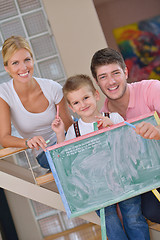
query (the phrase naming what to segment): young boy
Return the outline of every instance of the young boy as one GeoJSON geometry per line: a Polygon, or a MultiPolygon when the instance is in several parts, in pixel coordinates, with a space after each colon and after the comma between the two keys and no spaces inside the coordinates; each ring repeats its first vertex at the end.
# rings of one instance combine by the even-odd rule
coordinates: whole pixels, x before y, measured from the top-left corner
{"type": "MultiPolygon", "coordinates": [[[[104,127],[112,125],[124,121],[122,117],[119,114],[115,113],[107,114],[110,116],[108,117],[103,116],[99,111],[97,106],[97,102],[100,98],[99,93],[95,88],[92,81],[89,76],[83,75],[75,75],[75,76],[68,78],[63,88],[64,97],[66,98],[69,105],[69,106],[73,112],[78,114],[81,117],[78,121],[78,126],[80,131],[79,135],[83,135],[94,131],[94,123],[98,121],[97,127],[104,127]]],[[[68,130],[65,138],[64,131],[64,125],[61,119],[57,118],[53,121],[52,125],[52,129],[56,132],[57,138],[57,143],[59,143],[65,140],[67,140],[72,139],[76,137],[75,127],[74,123],[68,130]]]]}
{"type": "MultiPolygon", "coordinates": [[[[94,131],[94,126],[97,121],[98,123],[97,127],[106,127],[124,121],[124,119],[117,113],[112,113],[108,114],[109,117],[102,116],[104,115],[98,111],[97,102],[99,99],[99,92],[95,88],[89,76],[83,75],[76,75],[69,78],[66,82],[63,88],[64,97],[65,97],[72,111],[80,116],[80,119],[68,129],[66,138],[64,132],[64,125],[60,117],[55,119],[52,124],[52,128],[55,132],[57,136],[57,142],[59,143],[65,140],[73,139],[74,138],[94,131]]],[[[116,208],[116,204],[105,208],[106,222],[106,229],[109,240],[129,240],[127,239],[136,240],[150,240],[149,235],[148,226],[144,218],[141,213],[140,197],[138,196],[121,202],[120,204],[123,210],[121,215],[125,216],[125,222],[124,226],[126,227],[124,231],[119,218],[117,214],[116,208]],[[133,218],[133,223],[131,226],[127,216],[132,214],[133,218]]],[[[99,209],[97,213],[99,216],[99,209]]]]}

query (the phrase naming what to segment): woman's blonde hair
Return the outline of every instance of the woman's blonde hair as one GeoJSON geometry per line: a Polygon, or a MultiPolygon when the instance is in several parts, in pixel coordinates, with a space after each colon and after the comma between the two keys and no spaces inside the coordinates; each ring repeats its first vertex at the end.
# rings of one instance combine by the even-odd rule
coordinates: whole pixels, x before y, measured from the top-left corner
{"type": "Polygon", "coordinates": [[[8,65],[8,61],[11,57],[17,50],[22,49],[22,48],[27,50],[30,54],[33,59],[33,56],[31,48],[28,42],[24,37],[20,36],[12,36],[10,37],[4,41],[4,43],[2,49],[2,53],[4,66],[7,66],[8,65]]]}

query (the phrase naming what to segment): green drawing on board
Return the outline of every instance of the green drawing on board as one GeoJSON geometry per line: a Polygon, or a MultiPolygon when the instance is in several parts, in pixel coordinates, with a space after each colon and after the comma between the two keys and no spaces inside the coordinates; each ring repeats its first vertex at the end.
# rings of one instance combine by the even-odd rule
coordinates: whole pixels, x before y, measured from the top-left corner
{"type": "MultiPolygon", "coordinates": [[[[160,159],[159,155],[160,151],[160,141],[143,139],[141,136],[137,135],[133,129],[126,125],[124,125],[83,139],[48,151],[53,161],[49,160],[51,168],[53,163],[56,170],[56,173],[60,181],[66,200],[71,212],[70,217],[76,217],[89,212],[99,209],[151,190],[160,186],[160,159]]],[[[157,125],[156,121],[153,115],[150,116],[132,123],[135,125],[143,120],[151,123],[157,125]]]]}

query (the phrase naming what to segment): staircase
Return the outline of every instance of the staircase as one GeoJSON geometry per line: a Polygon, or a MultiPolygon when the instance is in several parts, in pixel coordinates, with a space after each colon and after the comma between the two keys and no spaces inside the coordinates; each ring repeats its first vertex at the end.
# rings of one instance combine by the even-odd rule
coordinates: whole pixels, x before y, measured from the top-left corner
{"type": "MultiPolygon", "coordinates": [[[[26,169],[13,163],[13,160],[7,161],[10,157],[21,152],[25,152],[27,160],[29,160],[26,149],[18,148],[5,148],[0,150],[0,187],[9,191],[13,192],[22,196],[36,201],[61,211],[65,211],[64,207],[53,177],[52,173],[47,174],[40,176],[35,176],[37,175],[32,168],[26,169]]],[[[81,216],[81,218],[90,222],[100,225],[100,221],[96,213],[92,212],[81,216]]]]}

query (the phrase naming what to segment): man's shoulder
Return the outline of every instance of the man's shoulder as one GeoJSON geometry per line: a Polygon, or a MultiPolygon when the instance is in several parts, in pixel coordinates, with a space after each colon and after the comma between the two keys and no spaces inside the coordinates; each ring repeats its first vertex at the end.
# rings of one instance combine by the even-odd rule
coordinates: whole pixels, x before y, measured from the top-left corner
{"type": "Polygon", "coordinates": [[[160,81],[158,80],[151,79],[149,80],[143,80],[138,82],[128,83],[128,88],[129,86],[130,91],[137,91],[139,89],[144,90],[150,88],[158,88],[156,87],[160,88],[160,81]]]}
{"type": "Polygon", "coordinates": [[[160,88],[160,81],[158,80],[142,80],[142,81],[130,84],[129,86],[130,96],[131,96],[137,99],[147,99],[149,97],[151,101],[151,98],[156,98],[154,97],[159,96],[160,88]]]}
{"type": "Polygon", "coordinates": [[[143,80],[136,82],[128,83],[129,88],[131,86],[135,87],[142,86],[146,86],[154,84],[160,84],[160,81],[156,79],[151,79],[147,80],[143,80]]]}

